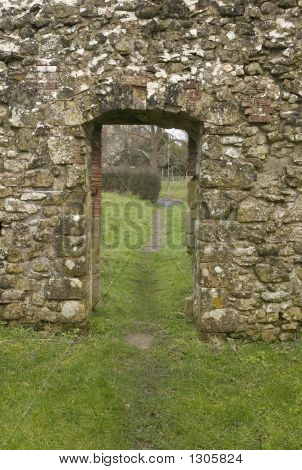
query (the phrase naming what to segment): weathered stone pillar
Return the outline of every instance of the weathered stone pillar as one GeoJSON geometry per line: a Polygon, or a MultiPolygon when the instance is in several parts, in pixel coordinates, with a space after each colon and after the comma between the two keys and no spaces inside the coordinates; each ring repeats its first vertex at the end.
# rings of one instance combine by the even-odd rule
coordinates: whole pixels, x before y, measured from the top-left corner
{"type": "MultiPolygon", "coordinates": [[[[196,189],[197,185],[196,175],[197,171],[197,142],[190,137],[189,136],[188,145],[187,177],[188,176],[192,177],[187,183],[187,203],[188,207],[186,217],[186,246],[192,258],[192,265],[194,284],[197,279],[195,274],[196,268],[195,243],[195,228],[197,213],[196,211],[197,201],[196,189]]],[[[186,298],[185,305],[185,311],[187,315],[193,315],[194,293],[192,295],[186,298]]]]}
{"type": "Polygon", "coordinates": [[[100,234],[101,212],[101,180],[102,158],[101,128],[97,127],[92,134],[91,149],[91,168],[90,185],[92,209],[91,234],[91,272],[92,294],[92,305],[94,306],[100,301],[100,234]]]}
{"type": "Polygon", "coordinates": [[[246,197],[255,183],[257,177],[254,165],[242,157],[242,137],[237,135],[237,128],[232,125],[237,116],[232,111],[225,110],[224,127],[206,124],[202,140],[201,168],[198,189],[198,215],[196,229],[196,255],[197,259],[196,270],[197,279],[195,305],[195,314],[202,337],[213,334],[217,335],[238,334],[249,331],[247,312],[259,305],[258,285],[255,279],[252,267],[255,262],[255,241],[254,226],[250,224],[246,225],[238,221],[237,212],[240,201],[246,197]]]}
{"type": "Polygon", "coordinates": [[[196,217],[196,177],[197,155],[197,145],[195,141],[189,136],[188,145],[187,176],[191,176],[191,180],[187,184],[187,201],[188,207],[186,221],[186,245],[189,250],[194,250],[195,244],[195,236],[194,229],[196,217]]]}

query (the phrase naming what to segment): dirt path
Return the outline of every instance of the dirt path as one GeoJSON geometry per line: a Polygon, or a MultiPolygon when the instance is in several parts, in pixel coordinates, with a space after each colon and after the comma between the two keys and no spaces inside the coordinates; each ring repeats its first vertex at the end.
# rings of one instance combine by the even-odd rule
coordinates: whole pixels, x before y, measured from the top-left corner
{"type": "Polygon", "coordinates": [[[162,244],[163,230],[163,220],[161,210],[158,208],[154,208],[153,211],[152,225],[151,236],[146,245],[143,247],[142,251],[145,252],[158,252],[160,249],[162,244]]]}
{"type": "MultiPolygon", "coordinates": [[[[142,277],[140,281],[143,284],[138,285],[135,290],[136,304],[136,308],[140,316],[143,311],[148,318],[150,312],[156,314],[156,301],[154,297],[153,287],[155,282],[154,273],[150,270],[148,253],[154,253],[159,252],[162,246],[164,233],[164,226],[162,210],[158,207],[153,209],[151,235],[147,243],[142,249],[142,261],[141,265],[142,277]]],[[[135,331],[129,333],[124,337],[125,342],[134,346],[142,350],[150,349],[154,339],[154,333],[152,330],[152,322],[146,321],[136,321],[135,331]]]]}
{"type": "MultiPolygon", "coordinates": [[[[164,234],[164,225],[163,216],[162,212],[160,208],[154,208],[153,212],[151,236],[146,245],[142,249],[142,251],[147,253],[158,252],[161,248],[163,242],[164,234]]],[[[158,206],[165,207],[172,207],[182,202],[175,199],[159,199],[157,202],[158,206]]]]}
{"type": "Polygon", "coordinates": [[[156,332],[152,331],[152,317],[157,315],[158,304],[156,296],[156,291],[158,287],[157,277],[155,272],[151,268],[149,253],[156,253],[160,251],[162,247],[165,235],[164,215],[161,207],[169,208],[181,202],[177,200],[163,199],[159,199],[157,203],[159,207],[153,209],[152,225],[150,238],[146,244],[142,249],[142,262],[141,266],[142,276],[140,280],[140,285],[136,287],[135,297],[136,299],[136,308],[140,316],[142,311],[150,321],[137,322],[135,330],[124,337],[124,341],[142,350],[150,349],[156,336],[156,332]]]}
{"type": "Polygon", "coordinates": [[[140,275],[133,284],[133,289],[132,328],[130,328],[124,338],[125,342],[132,345],[141,350],[146,350],[150,348],[157,336],[159,324],[155,325],[154,321],[158,318],[160,308],[157,297],[158,286],[158,282],[156,277],[156,273],[153,268],[152,258],[150,257],[150,253],[157,253],[160,249],[160,242],[155,247],[155,243],[147,249],[144,249],[140,255],[139,261],[137,267],[140,275]]]}

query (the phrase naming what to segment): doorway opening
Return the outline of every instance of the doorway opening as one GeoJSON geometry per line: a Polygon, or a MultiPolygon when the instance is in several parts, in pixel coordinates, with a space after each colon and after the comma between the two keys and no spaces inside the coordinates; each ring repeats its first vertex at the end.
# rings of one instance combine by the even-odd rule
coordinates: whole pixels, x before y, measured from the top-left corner
{"type": "Polygon", "coordinates": [[[89,124],[88,130],[91,147],[90,176],[91,199],[91,304],[94,308],[101,300],[102,268],[108,261],[105,256],[107,248],[115,249],[115,258],[118,258],[117,249],[132,249],[139,250],[143,253],[156,252],[164,247],[171,251],[184,245],[184,237],[188,248],[192,255],[194,251],[194,224],[196,212],[197,146],[199,130],[199,123],[189,119],[185,114],[154,111],[122,110],[103,114],[100,118],[89,124]],[[175,212],[171,208],[179,205],[177,222],[175,212]],[[157,184],[159,180],[158,194],[154,188],[157,184]],[[186,226],[182,223],[185,218],[186,226]],[[132,232],[137,228],[137,233],[132,232]]]}

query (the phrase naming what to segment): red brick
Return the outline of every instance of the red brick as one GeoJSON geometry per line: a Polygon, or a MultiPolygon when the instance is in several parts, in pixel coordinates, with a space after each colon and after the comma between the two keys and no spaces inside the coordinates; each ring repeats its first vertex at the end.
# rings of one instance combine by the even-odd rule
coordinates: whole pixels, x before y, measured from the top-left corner
{"type": "Polygon", "coordinates": [[[248,121],[252,123],[268,123],[272,121],[272,116],[268,114],[259,114],[261,115],[256,114],[252,114],[248,116],[248,121]]]}

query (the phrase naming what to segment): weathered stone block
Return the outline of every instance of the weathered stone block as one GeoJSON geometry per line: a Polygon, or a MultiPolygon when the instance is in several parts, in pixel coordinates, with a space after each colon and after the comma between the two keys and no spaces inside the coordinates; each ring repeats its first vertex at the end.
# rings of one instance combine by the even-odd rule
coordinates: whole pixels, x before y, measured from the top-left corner
{"type": "Polygon", "coordinates": [[[187,182],[187,203],[189,207],[189,208],[193,209],[196,205],[197,194],[196,193],[197,187],[197,183],[196,179],[193,179],[187,182]]]}
{"type": "Polygon", "coordinates": [[[260,222],[268,220],[272,211],[272,207],[266,202],[256,198],[250,197],[242,201],[239,206],[237,214],[237,218],[238,222],[260,222]]]}
{"type": "Polygon", "coordinates": [[[238,311],[234,309],[229,309],[223,308],[209,311],[202,315],[198,325],[201,331],[205,333],[222,333],[237,332],[246,329],[247,325],[243,323],[238,311]]]}
{"type": "Polygon", "coordinates": [[[231,212],[231,202],[230,200],[223,191],[215,190],[207,192],[201,192],[200,204],[198,210],[199,215],[201,219],[227,219],[231,212]]]}
{"type": "Polygon", "coordinates": [[[73,2],[67,2],[62,0],[56,3],[52,3],[51,5],[47,5],[44,7],[42,11],[44,15],[49,15],[52,17],[58,18],[59,19],[68,18],[78,14],[78,10],[76,6],[73,2]]]}
{"type": "Polygon", "coordinates": [[[24,202],[18,199],[8,198],[5,201],[4,206],[6,211],[9,212],[21,212],[29,214],[33,214],[37,213],[38,209],[35,205],[27,203],[24,202]]]}
{"type": "Polygon", "coordinates": [[[62,309],[61,313],[63,322],[64,321],[75,321],[80,322],[84,320],[86,316],[85,307],[86,306],[82,303],[77,301],[69,301],[64,303],[62,309]]]}
{"type": "Polygon", "coordinates": [[[283,312],[283,318],[289,321],[302,321],[302,310],[300,307],[296,307],[294,306],[288,308],[284,314],[283,312]]]}
{"type": "Polygon", "coordinates": [[[160,11],[160,6],[150,4],[150,3],[146,1],[142,1],[140,2],[139,2],[136,8],[135,13],[138,18],[147,19],[152,19],[158,15],[160,11]]]}
{"type": "Polygon", "coordinates": [[[289,299],[290,295],[291,295],[290,292],[288,292],[280,290],[281,291],[276,291],[270,292],[272,291],[266,291],[261,294],[261,297],[264,301],[269,302],[281,302],[289,299]]]}
{"type": "Polygon", "coordinates": [[[17,148],[22,151],[28,151],[33,149],[36,147],[37,143],[32,129],[21,128],[18,132],[17,134],[16,145],[17,143],[17,148]]]}
{"type": "Polygon", "coordinates": [[[280,332],[280,328],[278,328],[272,325],[264,325],[261,332],[261,339],[267,342],[272,342],[277,340],[279,336],[280,332]]]}
{"type": "Polygon", "coordinates": [[[43,192],[24,192],[21,196],[21,200],[24,201],[40,201],[46,198],[47,198],[47,194],[43,192]]]}
{"type": "Polygon", "coordinates": [[[48,188],[52,186],[54,181],[54,177],[49,169],[38,169],[40,170],[35,170],[27,171],[21,181],[21,186],[37,188],[40,187],[44,188],[48,188]]]}
{"type": "Polygon", "coordinates": [[[6,106],[0,105],[0,125],[2,124],[4,120],[8,113],[8,108],[6,106]]]}
{"type": "Polygon", "coordinates": [[[299,324],[296,322],[289,322],[291,323],[287,323],[282,325],[282,329],[286,331],[294,331],[298,329],[299,324]]]}
{"type": "Polygon", "coordinates": [[[85,284],[81,280],[76,278],[70,279],[50,279],[47,283],[45,289],[45,295],[46,299],[51,300],[72,300],[83,299],[85,296],[85,284]]]}
{"type": "Polygon", "coordinates": [[[247,189],[251,188],[256,179],[256,172],[253,165],[245,162],[230,162],[222,161],[220,162],[207,160],[201,164],[200,182],[200,186],[207,188],[234,188],[247,189]]]}
{"type": "Polygon", "coordinates": [[[71,151],[73,142],[73,137],[65,136],[59,136],[57,137],[50,137],[48,140],[48,144],[49,154],[51,159],[53,163],[60,165],[70,164],[73,163],[73,156],[71,151]]]}
{"type": "Polygon", "coordinates": [[[22,318],[23,316],[23,308],[21,303],[11,303],[5,307],[3,315],[3,319],[8,320],[18,320],[22,318]]]}
{"type": "Polygon", "coordinates": [[[231,102],[225,101],[226,102],[214,103],[209,109],[205,119],[207,122],[222,126],[233,124],[237,122],[239,118],[239,109],[236,104],[231,102]]]}
{"type": "Polygon", "coordinates": [[[0,198],[4,198],[12,195],[12,188],[0,185],[0,198]]]}
{"type": "Polygon", "coordinates": [[[207,243],[201,242],[199,245],[199,256],[202,262],[208,263],[211,262],[217,263],[222,262],[226,260],[230,253],[230,247],[225,243],[207,243]]]}
{"type": "Polygon", "coordinates": [[[259,63],[257,62],[253,62],[246,66],[245,70],[248,76],[249,75],[261,75],[262,73],[262,69],[259,63]]]}
{"type": "Polygon", "coordinates": [[[7,265],[7,273],[10,274],[18,274],[22,273],[24,269],[22,264],[18,264],[12,263],[7,265]]]}
{"type": "Polygon", "coordinates": [[[71,214],[69,215],[65,215],[61,220],[61,225],[62,233],[66,235],[70,235],[78,237],[81,236],[85,235],[86,216],[81,216],[77,214],[71,214]]]}
{"type": "Polygon", "coordinates": [[[19,155],[18,155],[14,158],[6,158],[4,161],[4,169],[8,172],[17,173],[21,173],[25,171],[31,167],[32,163],[34,160],[34,156],[30,154],[21,154],[19,155]]]}
{"type": "Polygon", "coordinates": [[[255,266],[255,271],[260,280],[265,283],[275,283],[284,282],[289,280],[289,274],[285,267],[282,267],[276,259],[276,263],[260,263],[255,266]]]}
{"type": "Polygon", "coordinates": [[[241,311],[245,312],[254,311],[258,308],[261,303],[261,299],[256,295],[253,296],[255,297],[247,298],[242,298],[237,300],[239,301],[236,301],[236,308],[237,308],[241,311]]]}
{"type": "Polygon", "coordinates": [[[87,244],[87,240],[85,236],[75,236],[63,235],[61,236],[57,236],[53,239],[53,243],[56,253],[58,257],[77,258],[81,257],[86,254],[87,244]]]}
{"type": "Polygon", "coordinates": [[[67,259],[66,259],[64,263],[64,271],[66,276],[69,277],[82,277],[88,274],[88,261],[89,260],[84,257],[79,258],[67,259]]]}
{"type": "Polygon", "coordinates": [[[13,302],[17,300],[23,300],[25,295],[25,292],[20,290],[15,289],[11,289],[3,291],[0,297],[0,303],[9,303],[13,302]]]}
{"type": "Polygon", "coordinates": [[[0,288],[1,290],[13,288],[13,279],[9,276],[0,276],[0,288]]]}
{"type": "Polygon", "coordinates": [[[186,1],[180,0],[163,0],[162,5],[160,12],[160,16],[162,19],[169,18],[185,19],[188,18],[190,11],[188,7],[185,2],[186,1]]]}

